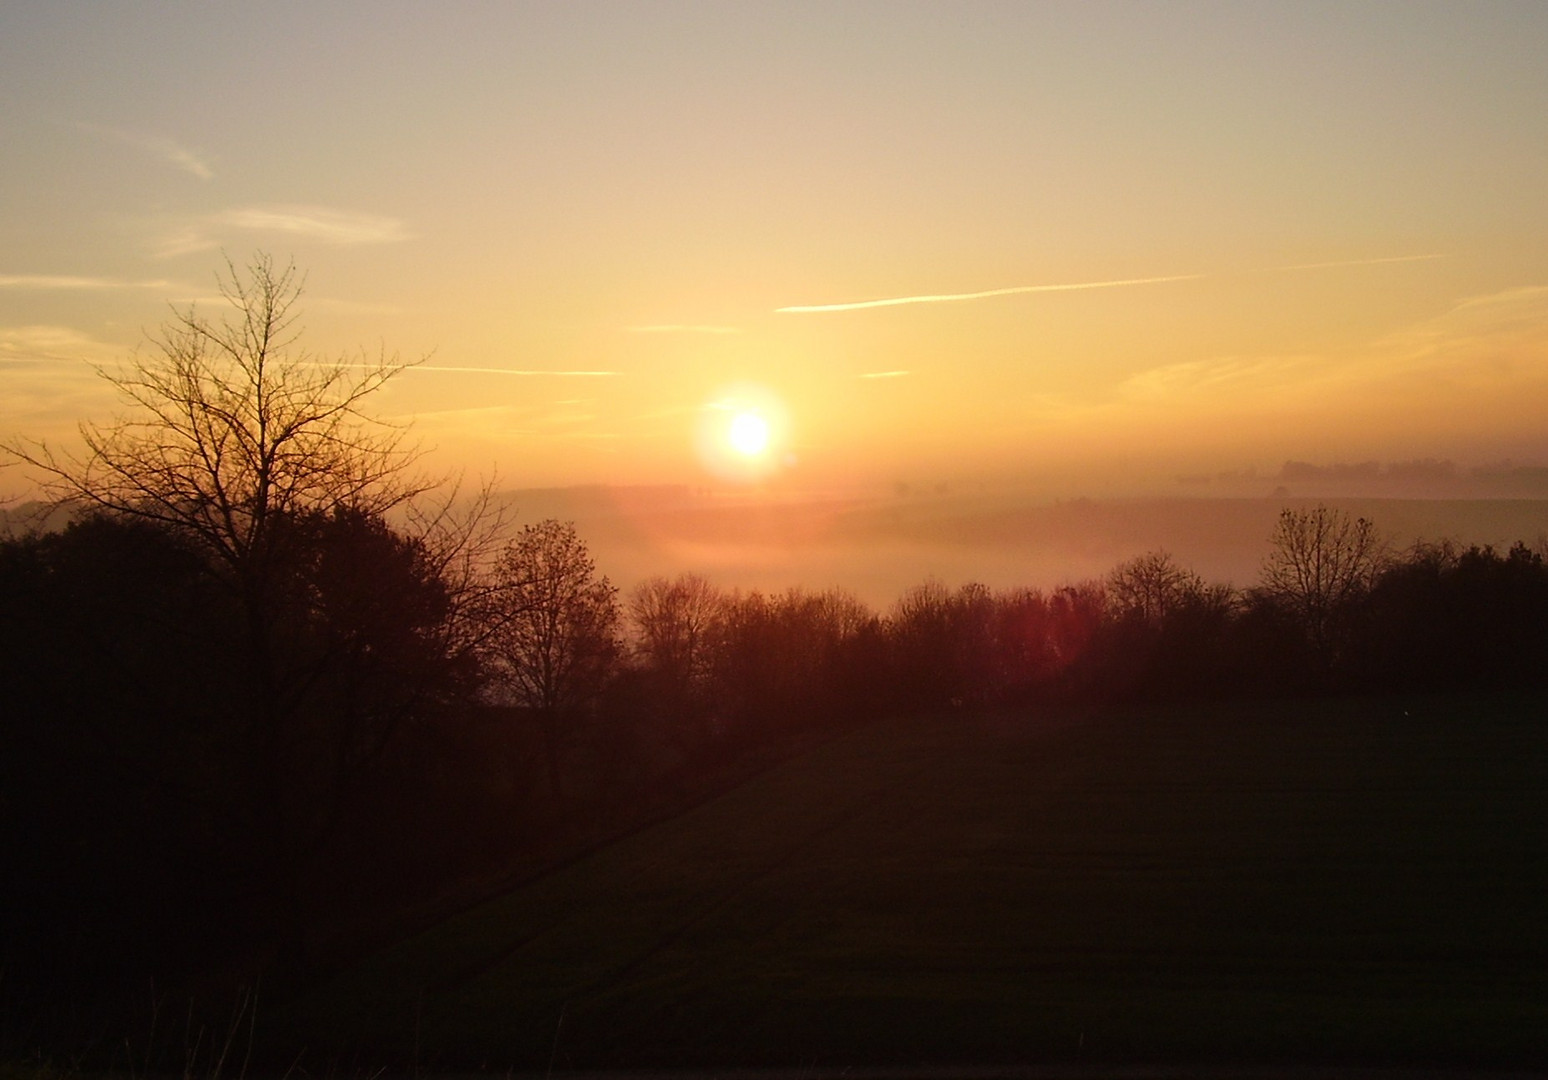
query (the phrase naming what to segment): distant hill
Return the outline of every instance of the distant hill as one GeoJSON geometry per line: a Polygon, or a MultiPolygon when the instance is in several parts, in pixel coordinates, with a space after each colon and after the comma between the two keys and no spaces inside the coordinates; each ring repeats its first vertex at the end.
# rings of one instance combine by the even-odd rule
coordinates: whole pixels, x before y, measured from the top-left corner
{"type": "Polygon", "coordinates": [[[19,535],[35,530],[47,531],[64,527],[71,514],[67,511],[38,501],[29,501],[9,506],[0,506],[0,537],[19,535]]]}
{"type": "MultiPolygon", "coordinates": [[[[933,576],[953,585],[975,580],[998,588],[1022,585],[1050,588],[1100,576],[1134,555],[1162,548],[1209,580],[1247,586],[1254,582],[1279,510],[1323,501],[1374,521],[1399,549],[1422,539],[1496,545],[1548,542],[1548,499],[1217,498],[1199,497],[1042,501],[1012,493],[862,495],[851,493],[778,493],[713,491],[680,486],[587,486],[504,491],[497,496],[517,526],[549,518],[574,521],[602,571],[625,589],[655,574],[699,573],[726,587],[778,591],[792,586],[847,588],[878,609],[887,609],[903,591],[933,576]]],[[[62,525],[67,515],[32,503],[0,509],[0,534],[62,525]]]]}
{"type": "MultiPolygon", "coordinates": [[[[1279,510],[1320,500],[1282,497],[1071,500],[1049,504],[1006,493],[896,496],[723,494],[682,488],[591,488],[510,492],[502,496],[521,523],[552,517],[575,521],[603,572],[625,587],[649,575],[696,571],[725,586],[776,590],[795,585],[848,588],[875,606],[885,608],[904,590],[934,575],[951,585],[976,580],[996,587],[1027,585],[1048,588],[1103,575],[1123,560],[1163,548],[1210,580],[1246,586],[1254,582],[1279,510]]],[[[1424,538],[1506,546],[1518,540],[1533,543],[1548,535],[1548,499],[1386,499],[1325,499],[1352,514],[1369,517],[1400,548],[1424,538]]]]}

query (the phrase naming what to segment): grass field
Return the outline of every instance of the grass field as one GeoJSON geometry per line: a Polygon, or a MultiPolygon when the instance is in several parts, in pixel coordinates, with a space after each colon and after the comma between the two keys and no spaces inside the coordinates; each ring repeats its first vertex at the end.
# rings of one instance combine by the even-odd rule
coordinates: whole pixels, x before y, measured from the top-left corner
{"type": "Polygon", "coordinates": [[[269,1029],[281,1041],[358,1047],[435,1067],[784,1066],[946,1065],[1084,1061],[1528,1065],[1548,1060],[1548,702],[1540,698],[1312,701],[1202,707],[1059,722],[1011,717],[894,721],[847,735],[684,815],[622,840],[369,959],[303,999],[269,1029]]]}

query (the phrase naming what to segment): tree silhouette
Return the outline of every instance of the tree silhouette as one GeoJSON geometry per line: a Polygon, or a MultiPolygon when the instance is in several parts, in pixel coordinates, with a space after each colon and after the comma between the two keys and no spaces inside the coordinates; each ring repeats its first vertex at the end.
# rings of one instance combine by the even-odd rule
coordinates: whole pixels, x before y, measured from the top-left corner
{"type": "Polygon", "coordinates": [[[1541,684],[1546,678],[1542,661],[1548,650],[1548,570],[1542,555],[1519,542],[1502,554],[1491,546],[1463,548],[1453,542],[1418,543],[1383,571],[1364,606],[1356,652],[1364,676],[1379,685],[1436,689],[1541,684]]]}
{"type": "Polygon", "coordinates": [[[128,408],[110,424],[81,423],[84,454],[57,451],[43,443],[10,443],[6,450],[44,472],[46,489],[55,499],[95,511],[156,523],[201,548],[238,600],[246,617],[252,705],[276,728],[294,688],[285,686],[276,656],[276,584],[296,557],[296,532],[284,523],[339,510],[378,516],[427,488],[409,475],[417,453],[404,442],[404,431],[371,419],[362,410],[363,401],[406,367],[395,357],[325,360],[301,347],[296,308],[303,285],[293,266],[278,267],[262,253],[242,272],[230,263],[218,285],[231,310],[223,320],[211,320],[193,307],[174,315],[145,350],[116,370],[98,369],[128,408]]]}
{"type": "Polygon", "coordinates": [[[47,494],[78,511],[155,528],[198,557],[203,573],[228,597],[237,645],[221,668],[223,701],[201,713],[230,742],[240,743],[244,794],[261,838],[253,861],[265,883],[299,901],[300,853],[318,843],[319,805],[338,801],[341,768],[321,769],[309,750],[326,741],[332,761],[354,767],[379,749],[385,718],[402,716],[404,701],[387,702],[381,679],[350,676],[364,661],[370,632],[392,636],[413,623],[414,650],[378,636],[371,665],[396,652],[396,688],[407,687],[410,650],[423,675],[445,658],[433,631],[416,623],[428,609],[398,571],[431,588],[422,552],[391,534],[381,517],[429,487],[411,472],[417,456],[401,428],[375,421],[363,410],[366,399],[406,367],[394,356],[324,358],[302,346],[297,312],[303,284],[296,270],[260,253],[243,270],[230,263],[217,279],[228,310],[216,319],[193,307],[175,313],[144,348],[116,369],[98,369],[120,398],[124,410],[111,422],[80,424],[82,451],[58,450],[42,442],[11,442],[3,449],[42,472],[47,494]],[[357,600],[374,588],[403,609],[394,613],[340,608],[343,567],[376,581],[348,586],[357,600]]]}
{"type": "Polygon", "coordinates": [[[711,627],[722,602],[721,594],[709,581],[698,575],[685,573],[671,580],[658,576],[643,581],[630,593],[629,610],[638,634],[637,650],[645,666],[677,685],[687,687],[702,682],[708,670],[711,627]]]}
{"type": "Polygon", "coordinates": [[[293,266],[278,267],[262,253],[242,272],[230,263],[218,286],[231,310],[225,319],[213,322],[194,307],[175,314],[144,351],[116,370],[98,369],[129,409],[109,424],[81,423],[85,454],[61,453],[42,443],[10,443],[9,452],[44,472],[46,488],[56,499],[155,522],[200,542],[246,590],[259,589],[271,557],[271,522],[282,516],[342,508],[379,515],[427,487],[408,478],[416,453],[404,443],[404,432],[366,416],[361,403],[407,367],[395,357],[326,360],[300,347],[296,307],[303,285],[293,266]]]}
{"type": "Polygon", "coordinates": [[[686,741],[691,749],[708,743],[715,636],[713,630],[724,603],[722,593],[703,577],[693,574],[682,574],[671,580],[658,576],[640,583],[629,596],[629,610],[636,632],[635,651],[657,705],[671,723],[676,741],[686,741]]]}
{"type": "Polygon", "coordinates": [[[1283,509],[1270,539],[1272,547],[1260,570],[1261,592],[1288,610],[1300,622],[1314,653],[1325,666],[1335,658],[1340,642],[1341,620],[1353,604],[1367,594],[1386,561],[1386,547],[1371,521],[1364,518],[1353,519],[1345,512],[1319,505],[1314,509],[1283,509]]]}
{"type": "Polygon", "coordinates": [[[605,577],[597,578],[594,563],[572,524],[548,520],[524,527],[504,551],[497,570],[494,610],[499,624],[490,636],[487,654],[499,686],[521,705],[535,711],[542,726],[550,780],[557,794],[561,787],[560,760],[564,718],[593,703],[616,666],[621,650],[616,589],[605,577]]]}
{"type": "Polygon", "coordinates": [[[1168,552],[1157,550],[1136,557],[1122,564],[1110,573],[1106,580],[1106,598],[1113,612],[1119,618],[1132,618],[1148,625],[1156,625],[1206,590],[1204,581],[1193,571],[1178,565],[1168,552]]]}

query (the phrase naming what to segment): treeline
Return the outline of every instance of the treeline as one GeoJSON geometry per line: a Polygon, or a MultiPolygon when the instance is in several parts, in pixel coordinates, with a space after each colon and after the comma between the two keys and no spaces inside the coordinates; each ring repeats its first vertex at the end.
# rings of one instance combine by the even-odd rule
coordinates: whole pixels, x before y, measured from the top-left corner
{"type": "Polygon", "coordinates": [[[1542,684],[1548,677],[1548,575],[1541,551],[1431,544],[1388,555],[1370,524],[1322,507],[1283,512],[1257,586],[1244,591],[1207,583],[1162,552],[1130,560],[1102,579],[1050,591],[922,584],[879,613],[842,591],[737,592],[692,575],[647,580],[622,597],[596,570],[574,527],[551,521],[525,526],[476,567],[375,514],[339,509],[272,520],[259,603],[219,558],[167,525],[99,512],[56,532],[0,541],[0,674],[5,690],[3,773],[7,982],[32,994],[129,983],[152,971],[189,979],[305,969],[340,928],[383,917],[469,878],[532,866],[696,796],[795,742],[894,712],[1095,707],[1240,695],[1479,689],[1542,684]]]}

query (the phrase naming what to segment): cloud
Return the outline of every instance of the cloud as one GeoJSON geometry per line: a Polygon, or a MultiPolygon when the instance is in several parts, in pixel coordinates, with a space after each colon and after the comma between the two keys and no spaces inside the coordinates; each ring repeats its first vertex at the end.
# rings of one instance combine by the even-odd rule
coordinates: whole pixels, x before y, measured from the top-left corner
{"type": "Polygon", "coordinates": [[[131,281],[117,279],[61,275],[0,275],[0,288],[8,288],[38,290],[105,290],[128,289],[170,289],[182,287],[165,280],[131,281]]]}
{"type": "Polygon", "coordinates": [[[76,361],[97,358],[116,350],[116,346],[110,346],[72,328],[54,325],[27,325],[12,327],[0,327],[0,360],[47,361],[76,361]]]}
{"type": "Polygon", "coordinates": [[[1178,396],[1228,395],[1233,396],[1283,390],[1288,385],[1301,383],[1327,372],[1329,361],[1311,356],[1229,356],[1171,364],[1139,372],[1123,380],[1116,390],[1125,399],[1146,401],[1172,399],[1178,396]]]}
{"type": "Polygon", "coordinates": [[[430,365],[418,365],[407,368],[408,371],[430,373],[434,372],[469,373],[530,377],[579,377],[588,378],[617,376],[619,372],[604,370],[571,370],[523,369],[430,365]]]}
{"type": "Polygon", "coordinates": [[[254,207],[230,210],[218,215],[215,220],[219,224],[242,230],[285,233],[334,244],[349,245],[400,242],[410,238],[401,222],[392,218],[334,210],[322,207],[290,206],[254,207]]]}
{"type": "MultiPolygon", "coordinates": [[[[132,280],[72,275],[0,275],[0,289],[47,291],[157,290],[169,294],[172,301],[181,304],[222,306],[229,302],[226,297],[200,291],[193,286],[164,279],[132,280]]],[[[304,302],[308,308],[323,307],[355,313],[376,314],[397,314],[401,309],[395,305],[347,300],[307,295],[304,302]]]]}
{"type": "Polygon", "coordinates": [[[1443,311],[1392,334],[1324,354],[1216,357],[1166,365],[1131,374],[1095,401],[1072,402],[1037,419],[1063,423],[1065,431],[1124,432],[1135,438],[1210,441],[1238,440],[1304,457],[1310,444],[1324,448],[1319,452],[1366,457],[1398,453],[1415,457],[1477,454],[1498,446],[1542,446],[1541,419],[1548,407],[1548,287],[1530,286],[1460,300],[1443,311]]]}
{"type": "Polygon", "coordinates": [[[1529,286],[1463,299],[1441,314],[1376,343],[1382,371],[1446,379],[1458,385],[1500,380],[1541,381],[1548,377],[1548,286],[1529,286]]]}
{"type": "MultiPolygon", "coordinates": [[[[407,373],[440,373],[475,374],[528,377],[569,377],[592,378],[618,376],[619,372],[606,370],[554,369],[519,369],[488,367],[410,364],[402,369],[407,373]]],[[[380,365],[368,363],[347,363],[337,364],[319,360],[315,366],[322,367],[337,367],[377,369],[380,365]]]]}
{"type": "Polygon", "coordinates": [[[537,440],[545,442],[556,440],[618,439],[619,434],[589,429],[599,418],[595,413],[581,409],[553,407],[562,403],[505,405],[458,407],[433,411],[418,410],[400,415],[397,420],[414,425],[416,430],[436,437],[490,439],[505,443],[515,440],[537,440]]]}
{"type": "Polygon", "coordinates": [[[1498,309],[1526,305],[1537,305],[1548,302],[1548,286],[1522,286],[1509,289],[1496,293],[1462,299],[1453,307],[1452,312],[1456,312],[1481,309],[1498,309]]]}
{"type": "Polygon", "coordinates": [[[351,300],[316,296],[307,294],[303,303],[308,309],[322,307],[345,312],[362,314],[395,315],[404,310],[395,304],[351,300]]]}
{"type": "Polygon", "coordinates": [[[775,313],[824,313],[918,304],[966,301],[1010,295],[1112,288],[1180,281],[1197,280],[1206,276],[1202,274],[1186,274],[1141,278],[1075,283],[1020,286],[966,293],[948,294],[929,294],[817,305],[796,305],[777,308],[775,313]]]}
{"type": "Polygon", "coordinates": [[[29,438],[71,439],[79,417],[102,413],[111,408],[115,399],[110,386],[100,378],[98,365],[108,364],[119,349],[72,328],[55,325],[0,326],[0,391],[9,434],[25,433],[29,438]]]}
{"type": "Polygon", "coordinates": [[[661,324],[625,327],[626,332],[633,333],[678,333],[701,334],[737,334],[743,332],[738,327],[711,325],[681,324],[661,324]]]}
{"type": "Polygon", "coordinates": [[[130,145],[159,157],[172,166],[203,180],[213,179],[214,173],[205,157],[167,137],[130,129],[83,123],[78,125],[83,131],[130,145]]]}
{"type": "Polygon", "coordinates": [[[236,208],[203,217],[174,229],[164,237],[157,249],[158,254],[165,257],[212,249],[220,245],[222,237],[244,232],[276,235],[340,246],[393,243],[409,240],[413,236],[399,219],[316,206],[296,205],[272,205],[236,208]]]}
{"type": "Polygon", "coordinates": [[[521,408],[507,404],[461,407],[439,410],[418,410],[406,416],[417,421],[436,421],[452,418],[462,419],[480,417],[494,418],[504,422],[527,417],[534,411],[531,407],[521,408]]]}

